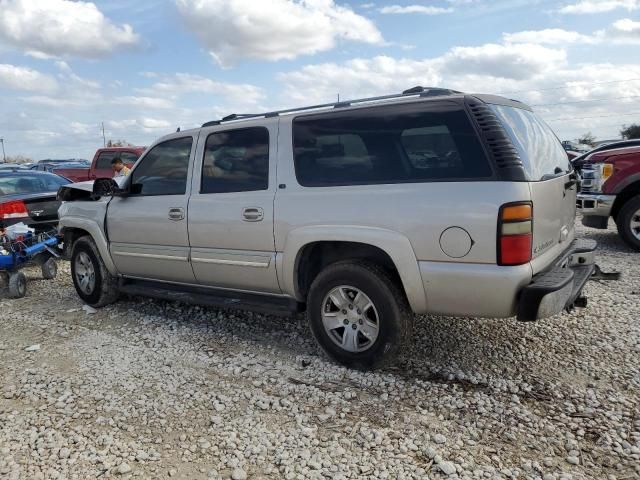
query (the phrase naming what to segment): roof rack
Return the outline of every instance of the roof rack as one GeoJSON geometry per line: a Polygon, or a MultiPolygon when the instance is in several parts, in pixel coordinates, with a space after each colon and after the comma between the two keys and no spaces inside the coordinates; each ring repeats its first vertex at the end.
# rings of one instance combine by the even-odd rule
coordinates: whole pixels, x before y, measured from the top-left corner
{"type": "Polygon", "coordinates": [[[202,128],[219,125],[223,123],[262,117],[267,118],[275,117],[283,114],[292,113],[328,108],[342,108],[363,103],[400,98],[413,96],[426,97],[432,97],[459,94],[463,92],[449,89],[417,86],[398,94],[394,94],[344,101],[294,108],[255,114],[232,114],[224,117],[220,120],[211,121],[203,124],[202,128]]]}

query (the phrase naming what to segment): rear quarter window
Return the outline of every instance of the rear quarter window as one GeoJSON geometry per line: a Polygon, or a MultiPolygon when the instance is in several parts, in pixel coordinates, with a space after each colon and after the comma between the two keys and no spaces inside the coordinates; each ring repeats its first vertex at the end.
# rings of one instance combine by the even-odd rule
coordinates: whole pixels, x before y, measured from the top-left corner
{"type": "Polygon", "coordinates": [[[572,168],[562,144],[550,127],[531,111],[514,107],[498,105],[490,105],[501,121],[507,133],[518,152],[523,164],[528,181],[539,181],[571,171],[572,168]]]}
{"type": "Polygon", "coordinates": [[[492,177],[492,170],[468,117],[462,107],[452,103],[421,102],[403,105],[367,108],[336,113],[299,117],[293,122],[293,138],[296,175],[300,184],[307,187],[452,181],[488,179],[492,177]]]}

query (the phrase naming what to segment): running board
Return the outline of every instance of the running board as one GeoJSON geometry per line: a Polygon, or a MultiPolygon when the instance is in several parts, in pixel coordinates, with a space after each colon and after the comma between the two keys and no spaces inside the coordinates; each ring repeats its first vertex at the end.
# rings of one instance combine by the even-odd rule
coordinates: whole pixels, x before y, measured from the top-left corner
{"type": "Polygon", "coordinates": [[[290,316],[304,311],[304,305],[287,297],[256,294],[209,288],[187,286],[140,280],[125,279],[120,286],[120,291],[125,294],[133,296],[139,296],[198,305],[202,305],[225,309],[247,310],[259,313],[282,316],[290,316]]]}

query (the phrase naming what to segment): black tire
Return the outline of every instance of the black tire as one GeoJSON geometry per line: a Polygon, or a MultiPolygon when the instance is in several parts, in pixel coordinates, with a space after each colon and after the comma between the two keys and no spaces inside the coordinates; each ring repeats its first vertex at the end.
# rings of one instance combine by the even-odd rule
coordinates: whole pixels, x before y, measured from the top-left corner
{"type": "Polygon", "coordinates": [[[1,272],[0,273],[0,284],[3,286],[8,287],[9,283],[9,275],[7,272],[3,271],[1,272]]]}
{"type": "MultiPolygon", "coordinates": [[[[393,361],[411,336],[414,316],[409,306],[405,295],[395,279],[382,268],[372,263],[360,261],[346,261],[335,263],[324,269],[315,279],[308,294],[307,315],[311,331],[317,342],[332,359],[348,367],[360,369],[378,368],[393,361]],[[332,290],[346,285],[356,288],[366,295],[375,307],[378,327],[377,337],[365,351],[349,351],[339,345],[330,337],[333,333],[328,332],[323,323],[323,316],[327,308],[326,298],[332,290]]],[[[342,330],[343,339],[346,333],[342,330]]],[[[351,325],[355,331],[357,326],[351,325]]],[[[339,327],[335,332],[341,331],[339,327]]]]}
{"type": "Polygon", "coordinates": [[[22,272],[15,272],[10,275],[9,280],[9,297],[15,299],[19,298],[23,298],[26,294],[27,286],[27,280],[25,274],[22,272]]]}
{"type": "Polygon", "coordinates": [[[616,222],[619,234],[624,241],[633,249],[640,251],[640,229],[634,231],[632,227],[632,222],[640,222],[640,194],[626,201],[618,213],[616,218],[616,222]]]}
{"type": "Polygon", "coordinates": [[[47,280],[55,279],[57,275],[57,264],[54,258],[49,258],[41,265],[41,269],[42,277],[47,280]]]}
{"type": "Polygon", "coordinates": [[[117,277],[111,275],[104,264],[94,241],[90,236],[83,236],[76,241],[72,247],[71,262],[71,270],[73,282],[77,292],[81,299],[87,304],[95,308],[99,308],[115,302],[119,296],[118,284],[117,277]],[[94,275],[93,287],[85,290],[80,284],[80,269],[81,265],[78,263],[81,258],[86,264],[88,261],[93,269],[94,275]]]}

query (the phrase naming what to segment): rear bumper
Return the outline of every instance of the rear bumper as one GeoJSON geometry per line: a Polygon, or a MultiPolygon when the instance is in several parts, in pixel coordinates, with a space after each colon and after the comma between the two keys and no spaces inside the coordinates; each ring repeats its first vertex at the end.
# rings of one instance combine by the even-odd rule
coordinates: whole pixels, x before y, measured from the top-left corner
{"type": "Polygon", "coordinates": [[[577,208],[579,209],[583,216],[600,216],[608,218],[610,216],[616,197],[615,195],[593,194],[587,194],[580,193],[577,197],[577,208]]]}
{"type": "Polygon", "coordinates": [[[579,239],[574,241],[570,249],[557,259],[552,268],[534,276],[530,284],[522,289],[518,303],[517,319],[521,321],[533,321],[552,316],[572,307],[581,296],[582,289],[595,270],[595,251],[598,243],[592,240],[579,239]]]}

